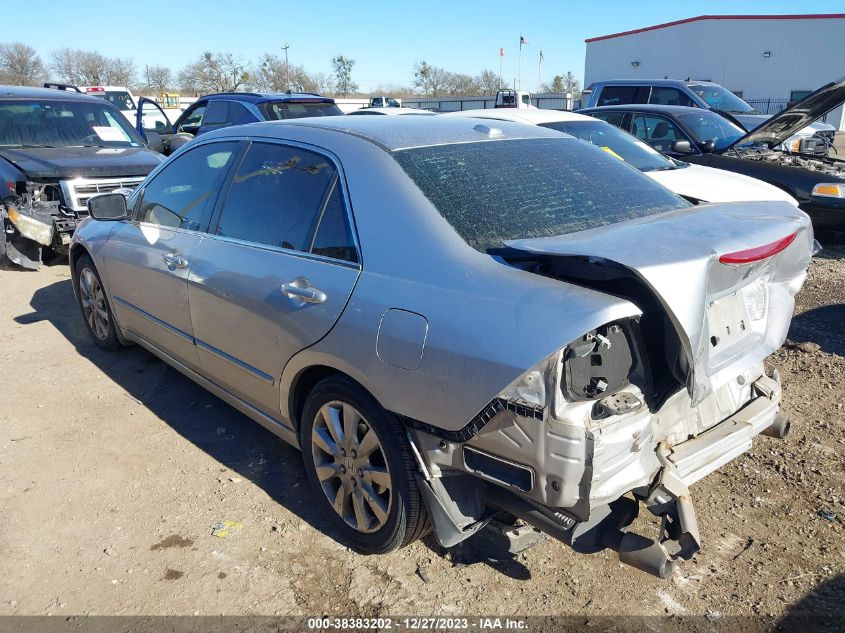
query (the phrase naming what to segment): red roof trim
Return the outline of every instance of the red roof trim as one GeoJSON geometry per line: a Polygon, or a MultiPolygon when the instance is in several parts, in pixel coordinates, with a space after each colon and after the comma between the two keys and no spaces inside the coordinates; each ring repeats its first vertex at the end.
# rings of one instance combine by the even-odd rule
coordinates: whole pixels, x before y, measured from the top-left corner
{"type": "Polygon", "coordinates": [[[711,20],[794,20],[817,19],[845,19],[845,14],[806,14],[784,15],[703,15],[632,30],[601,36],[586,39],[585,42],[588,43],[660,29],[698,21],[711,20]]]}

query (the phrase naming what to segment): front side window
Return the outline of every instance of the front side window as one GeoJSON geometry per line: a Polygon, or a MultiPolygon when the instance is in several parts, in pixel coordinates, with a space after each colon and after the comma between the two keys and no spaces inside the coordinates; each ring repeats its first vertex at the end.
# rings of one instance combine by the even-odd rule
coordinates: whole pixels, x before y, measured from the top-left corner
{"type": "Polygon", "coordinates": [[[708,141],[713,141],[716,150],[725,149],[747,133],[722,116],[712,112],[703,110],[692,113],[686,113],[677,115],[694,137],[696,142],[701,143],[708,141]]]}
{"type": "Polygon", "coordinates": [[[588,115],[598,119],[599,119],[617,127],[624,129],[624,121],[625,113],[613,111],[614,112],[592,112],[588,115]]]}
{"type": "Polygon", "coordinates": [[[343,113],[335,103],[319,101],[281,101],[277,102],[267,102],[259,104],[258,107],[266,120],[278,120],[320,116],[329,116],[342,115],[343,113]]]}
{"type": "Polygon", "coordinates": [[[207,230],[208,224],[219,189],[239,146],[238,142],[223,142],[203,145],[189,151],[172,161],[145,186],[135,216],[138,221],[167,227],[201,231],[207,230]]]}
{"type": "Polygon", "coordinates": [[[629,134],[607,123],[600,121],[562,121],[541,124],[541,126],[563,132],[589,142],[597,146],[642,171],[668,170],[677,168],[675,163],[652,148],[629,134]]]}
{"type": "Polygon", "coordinates": [[[51,100],[35,101],[33,100],[0,100],[0,146],[50,147],[143,147],[143,142],[124,116],[120,115],[110,106],[101,100],[71,101],[51,100]]]}
{"type": "Polygon", "coordinates": [[[196,134],[199,127],[203,124],[203,120],[206,109],[206,104],[201,104],[190,111],[187,116],[179,126],[178,131],[192,134],[196,134]]]}
{"type": "Polygon", "coordinates": [[[471,247],[483,252],[511,240],[561,235],[690,206],[686,201],[628,165],[595,147],[576,139],[562,137],[504,140],[429,146],[394,151],[392,155],[441,215],[471,247]]]}
{"type": "Polygon", "coordinates": [[[648,103],[655,104],[694,107],[695,104],[690,97],[676,88],[658,87],[653,87],[651,93],[648,103]]]}
{"type": "Polygon", "coordinates": [[[632,119],[631,130],[634,135],[644,141],[659,152],[672,152],[672,144],[677,140],[688,140],[678,126],[670,120],[663,117],[640,114],[635,114],[632,119]]]}
{"type": "Polygon", "coordinates": [[[332,163],[322,155],[297,147],[268,143],[253,143],[244,157],[234,176],[223,206],[217,233],[222,236],[274,247],[306,252],[311,248],[313,234],[336,177],[337,172],[332,163]]]}

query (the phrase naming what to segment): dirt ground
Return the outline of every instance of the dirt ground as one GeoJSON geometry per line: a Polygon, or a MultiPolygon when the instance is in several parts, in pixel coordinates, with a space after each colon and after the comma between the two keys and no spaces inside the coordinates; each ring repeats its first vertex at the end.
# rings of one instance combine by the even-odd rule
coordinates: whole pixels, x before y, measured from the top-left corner
{"type": "Polygon", "coordinates": [[[444,553],[430,537],[389,556],[362,558],[337,543],[312,505],[298,452],[138,347],[110,354],[97,349],[85,334],[65,264],[46,267],[35,273],[0,270],[0,614],[325,614],[348,615],[552,614],[703,615],[781,615],[795,609],[845,614],[845,411],[845,246],[826,248],[813,262],[808,281],[798,300],[790,344],[771,357],[785,384],[784,410],[794,424],[786,441],[758,437],[751,451],[693,488],[704,549],[665,582],[620,564],[613,554],[579,555],[549,538],[513,560],[483,561],[470,546],[444,553]],[[212,525],[225,520],[240,522],[243,529],[227,538],[212,536],[212,525]]]}

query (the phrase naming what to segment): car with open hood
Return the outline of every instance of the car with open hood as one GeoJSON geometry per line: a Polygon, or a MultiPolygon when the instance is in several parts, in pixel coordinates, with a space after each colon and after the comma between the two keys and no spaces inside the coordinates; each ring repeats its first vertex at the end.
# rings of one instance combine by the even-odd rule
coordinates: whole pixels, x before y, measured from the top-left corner
{"type": "Polygon", "coordinates": [[[817,229],[845,229],[845,161],[834,157],[777,150],[778,146],[798,130],[845,102],[845,78],[828,84],[792,107],[775,116],[748,133],[719,115],[703,109],[680,106],[637,104],[584,109],[579,112],[607,121],[631,133],[660,151],[680,160],[743,174],[767,182],[784,190],[797,200],[801,209],[808,213],[817,229]]]}
{"type": "Polygon", "coordinates": [[[120,112],[106,100],[69,90],[0,86],[0,182],[4,183],[0,197],[0,261],[9,260],[24,268],[38,268],[44,255],[66,254],[73,233],[80,220],[88,215],[87,200],[97,194],[119,190],[127,192],[139,184],[149,172],[163,161],[162,156],[150,150],[120,112]]]}
{"type": "Polygon", "coordinates": [[[625,562],[664,578],[701,547],[690,486],[747,450],[760,432],[783,437],[789,422],[779,411],[781,390],[778,373],[764,368],[765,359],[783,343],[815,244],[808,216],[786,201],[693,205],[600,148],[544,127],[436,116],[358,117],[345,116],[230,127],[203,134],[154,171],[129,198],[107,194],[89,200],[90,214],[74,235],[70,267],[81,314],[94,343],[108,351],[136,342],[301,450],[309,490],[339,540],[363,553],[384,553],[409,543],[433,528],[440,545],[452,546],[493,522],[531,525],[585,553],[610,548],[625,562]],[[629,530],[641,506],[663,519],[656,538],[629,530]]]}
{"type": "Polygon", "coordinates": [[[601,148],[638,169],[651,178],[693,203],[768,200],[782,200],[797,206],[797,201],[781,189],[759,180],[731,172],[698,165],[693,165],[665,156],[641,140],[604,121],[583,114],[565,111],[532,109],[476,109],[440,114],[444,117],[470,117],[488,121],[501,120],[541,126],[574,136],[601,148]]]}

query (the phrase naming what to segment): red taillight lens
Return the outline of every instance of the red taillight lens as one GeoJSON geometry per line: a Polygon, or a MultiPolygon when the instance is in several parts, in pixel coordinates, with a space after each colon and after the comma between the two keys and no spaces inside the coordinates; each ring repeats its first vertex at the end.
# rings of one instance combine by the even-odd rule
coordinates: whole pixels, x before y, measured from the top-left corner
{"type": "Polygon", "coordinates": [[[743,264],[750,263],[762,260],[772,256],[784,250],[793,242],[797,235],[797,232],[773,242],[757,247],[732,253],[721,255],[719,261],[724,264],[743,264]]]}

